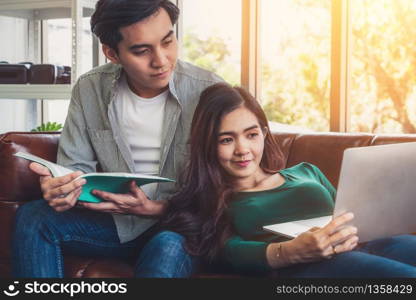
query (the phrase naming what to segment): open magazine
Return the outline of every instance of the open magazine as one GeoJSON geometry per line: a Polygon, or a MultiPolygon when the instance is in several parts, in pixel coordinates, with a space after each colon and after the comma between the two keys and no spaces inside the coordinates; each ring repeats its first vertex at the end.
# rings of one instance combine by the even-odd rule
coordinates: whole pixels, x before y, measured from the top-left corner
{"type": "MultiPolygon", "coordinates": [[[[133,173],[122,173],[104,172],[102,173],[92,173],[84,174],[75,179],[75,180],[83,178],[88,182],[82,187],[82,191],[78,200],[88,202],[102,202],[102,199],[92,194],[91,191],[95,189],[113,193],[127,193],[129,189],[128,186],[128,182],[134,180],[138,186],[156,182],[174,182],[174,180],[167,178],[156,176],[133,173]]],[[[39,163],[49,169],[53,177],[58,177],[66,175],[75,171],[28,153],[22,152],[16,152],[14,155],[27,160],[39,163]]]]}

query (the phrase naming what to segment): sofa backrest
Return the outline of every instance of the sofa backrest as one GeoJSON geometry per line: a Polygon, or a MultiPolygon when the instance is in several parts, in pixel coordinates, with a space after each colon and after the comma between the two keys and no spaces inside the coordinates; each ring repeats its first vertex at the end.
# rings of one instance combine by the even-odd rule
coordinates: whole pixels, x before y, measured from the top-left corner
{"type": "Polygon", "coordinates": [[[302,134],[280,133],[274,133],[280,144],[285,155],[286,163],[286,168],[302,162],[309,162],[319,167],[336,189],[338,183],[342,159],[344,150],[348,148],[369,146],[408,142],[416,142],[416,134],[386,135],[359,134],[347,133],[314,133],[302,134]]]}
{"type": "MultiPolygon", "coordinates": [[[[343,152],[346,148],[416,141],[416,135],[384,135],[337,133],[310,133],[306,134],[294,133],[281,133],[273,132],[281,146],[284,156],[286,167],[292,166],[304,161],[312,163],[320,168],[335,187],[337,187],[343,152]]],[[[55,161],[60,133],[10,132],[0,136],[0,203],[23,202],[41,198],[38,176],[28,169],[29,162],[12,155],[19,151],[26,151],[51,161],[55,161]]]]}

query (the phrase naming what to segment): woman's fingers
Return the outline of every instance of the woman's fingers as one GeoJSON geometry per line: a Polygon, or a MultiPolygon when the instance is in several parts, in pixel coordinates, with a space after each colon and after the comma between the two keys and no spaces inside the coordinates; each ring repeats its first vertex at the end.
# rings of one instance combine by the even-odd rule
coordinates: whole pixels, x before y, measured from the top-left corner
{"type": "Polygon", "coordinates": [[[349,213],[346,213],[334,218],[329,224],[322,228],[324,232],[325,233],[329,236],[340,229],[340,227],[344,225],[350,221],[354,218],[354,215],[352,213],[348,212],[349,213]]]}
{"type": "Polygon", "coordinates": [[[356,227],[352,226],[347,226],[343,228],[329,236],[329,241],[331,245],[336,245],[356,235],[358,231],[356,227]]]}
{"type": "Polygon", "coordinates": [[[339,254],[337,253],[347,252],[353,250],[358,244],[358,240],[359,240],[358,236],[353,236],[342,243],[341,243],[333,247],[334,253],[339,254]]]}
{"type": "Polygon", "coordinates": [[[356,247],[358,242],[357,232],[357,228],[348,224],[354,217],[352,213],[347,213],[333,219],[329,224],[322,228],[314,228],[300,235],[290,242],[293,246],[292,261],[296,263],[303,262],[310,262],[326,258],[330,258],[335,254],[349,251],[356,247]]]}

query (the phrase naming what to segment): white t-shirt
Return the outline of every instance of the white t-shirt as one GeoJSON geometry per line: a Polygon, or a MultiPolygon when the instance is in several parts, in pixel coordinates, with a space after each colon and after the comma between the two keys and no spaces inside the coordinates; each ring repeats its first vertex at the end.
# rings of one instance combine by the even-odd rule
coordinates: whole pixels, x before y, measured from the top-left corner
{"type": "MultiPolygon", "coordinates": [[[[135,94],[129,87],[125,75],[120,80],[118,99],[117,98],[116,102],[119,125],[124,134],[131,151],[135,169],[135,173],[154,175],[159,175],[160,152],[162,133],[162,126],[166,101],[169,91],[166,91],[153,98],[143,98],[135,94]]],[[[154,194],[158,183],[143,185],[142,189],[150,199],[154,199],[154,194]]]]}

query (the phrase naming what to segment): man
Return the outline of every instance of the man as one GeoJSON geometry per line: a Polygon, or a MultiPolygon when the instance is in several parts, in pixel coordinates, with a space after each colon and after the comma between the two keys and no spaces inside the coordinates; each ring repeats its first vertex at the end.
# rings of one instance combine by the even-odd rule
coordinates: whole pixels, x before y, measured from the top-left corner
{"type": "Polygon", "coordinates": [[[53,179],[47,169],[35,163],[30,164],[31,169],[39,175],[44,199],[27,203],[18,210],[13,241],[13,272],[16,277],[64,277],[62,253],[98,257],[113,257],[127,259],[136,258],[135,277],[186,277],[192,274],[194,262],[184,249],[182,236],[168,231],[159,232],[156,222],[168,204],[167,200],[175,190],[174,184],[167,183],[147,185],[140,189],[131,181],[129,194],[114,194],[98,190],[93,193],[106,201],[99,203],[89,203],[77,202],[85,180],[73,180],[81,174],[101,170],[107,172],[129,172],[153,174],[176,179],[184,165],[188,151],[187,142],[192,116],[202,90],[222,79],[213,74],[186,63],[177,60],[177,42],[173,29],[179,14],[178,8],[168,0],[99,0],[91,20],[91,28],[103,45],[102,50],[111,63],[94,69],[80,77],[73,89],[68,115],[60,140],[58,152],[58,163],[74,170],[71,174],[53,179]]]}

